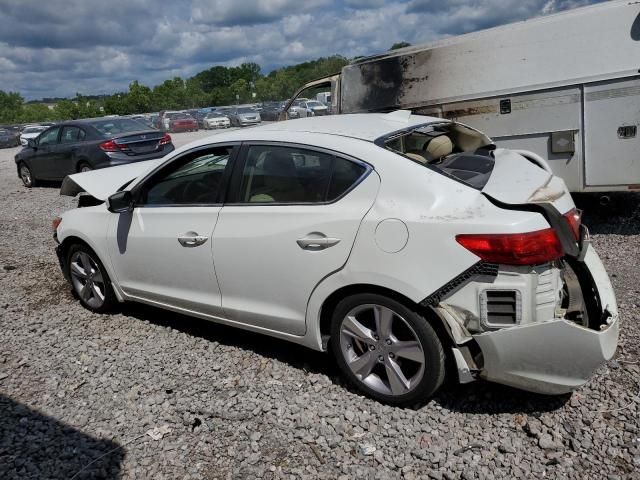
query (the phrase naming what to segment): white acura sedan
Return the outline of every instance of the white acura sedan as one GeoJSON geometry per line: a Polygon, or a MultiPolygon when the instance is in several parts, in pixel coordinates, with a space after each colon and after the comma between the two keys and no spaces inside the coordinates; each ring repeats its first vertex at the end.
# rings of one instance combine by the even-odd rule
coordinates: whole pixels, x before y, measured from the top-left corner
{"type": "Polygon", "coordinates": [[[57,251],[63,271],[84,307],[102,313],[118,302],[137,301],[292,341],[317,350],[330,351],[347,378],[365,394],[391,404],[407,404],[427,398],[440,387],[449,362],[461,383],[481,378],[537,392],[559,395],[581,386],[616,350],[619,327],[617,307],[611,284],[563,181],[552,174],[546,162],[532,153],[497,149],[485,135],[458,123],[397,111],[392,113],[315,117],[220,134],[190,144],[161,159],[72,175],[64,180],[60,193],[73,196],[81,192],[79,206],[54,221],[57,251]]]}

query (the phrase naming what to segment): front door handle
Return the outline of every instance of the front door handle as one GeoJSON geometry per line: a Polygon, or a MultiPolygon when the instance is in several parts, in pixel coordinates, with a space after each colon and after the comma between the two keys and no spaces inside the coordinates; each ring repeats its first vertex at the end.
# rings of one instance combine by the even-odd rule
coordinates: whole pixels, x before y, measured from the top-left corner
{"type": "Polygon", "coordinates": [[[339,243],[341,239],[327,237],[322,234],[315,233],[303,238],[297,240],[297,243],[302,249],[315,251],[319,250],[323,250],[339,243]]]}
{"type": "Polygon", "coordinates": [[[205,243],[208,239],[208,237],[199,235],[195,232],[188,232],[178,237],[178,242],[184,247],[196,247],[201,245],[205,243]]]}

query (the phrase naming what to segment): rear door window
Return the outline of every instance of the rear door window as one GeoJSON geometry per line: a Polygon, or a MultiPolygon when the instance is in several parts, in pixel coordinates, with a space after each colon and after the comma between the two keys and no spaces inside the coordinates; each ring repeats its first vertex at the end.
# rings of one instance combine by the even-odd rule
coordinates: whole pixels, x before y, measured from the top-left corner
{"type": "Polygon", "coordinates": [[[76,143],[80,141],[84,140],[85,135],[83,130],[78,127],[74,126],[63,127],[62,134],[60,140],[60,144],[76,143]]]}
{"type": "Polygon", "coordinates": [[[326,203],[337,199],[355,185],[368,169],[362,164],[336,156],[330,153],[305,148],[273,145],[254,145],[247,149],[237,201],[246,204],[293,204],[326,203]]]}

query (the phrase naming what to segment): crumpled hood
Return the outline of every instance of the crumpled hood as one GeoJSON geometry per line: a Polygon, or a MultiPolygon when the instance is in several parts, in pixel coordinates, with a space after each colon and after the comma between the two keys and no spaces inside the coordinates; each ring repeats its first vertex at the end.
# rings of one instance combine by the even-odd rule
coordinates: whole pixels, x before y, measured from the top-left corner
{"type": "Polygon", "coordinates": [[[164,158],[150,160],[139,162],[70,175],[64,178],[60,191],[60,195],[75,196],[81,192],[85,192],[100,200],[105,200],[111,195],[119,190],[123,185],[147,173],[162,163],[164,158]]]}
{"type": "Polygon", "coordinates": [[[564,211],[572,202],[569,192],[563,180],[551,173],[547,166],[543,168],[525,157],[529,152],[518,152],[506,149],[496,149],[494,153],[495,163],[490,178],[482,190],[485,194],[505,204],[548,203],[554,204],[560,211],[564,211]]]}

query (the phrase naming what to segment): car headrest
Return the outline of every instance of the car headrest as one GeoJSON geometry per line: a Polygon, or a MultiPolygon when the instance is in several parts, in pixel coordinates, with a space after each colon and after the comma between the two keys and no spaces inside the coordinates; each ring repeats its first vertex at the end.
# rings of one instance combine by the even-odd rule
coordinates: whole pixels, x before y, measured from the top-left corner
{"type": "Polygon", "coordinates": [[[451,154],[453,151],[453,144],[450,138],[446,135],[441,135],[434,138],[426,144],[425,149],[429,161],[436,160],[451,154]]]}

